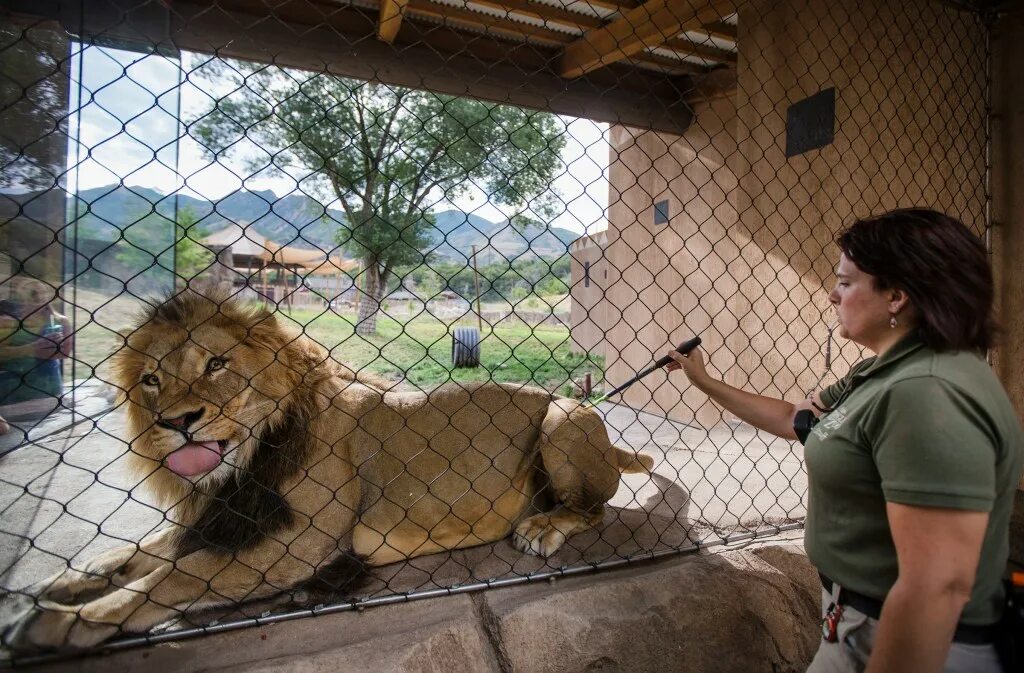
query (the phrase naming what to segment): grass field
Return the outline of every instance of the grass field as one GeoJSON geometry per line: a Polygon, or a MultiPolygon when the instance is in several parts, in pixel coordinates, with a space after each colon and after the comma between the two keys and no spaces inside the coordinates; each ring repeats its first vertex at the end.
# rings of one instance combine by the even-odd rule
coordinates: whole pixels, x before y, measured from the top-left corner
{"type": "MultiPolygon", "coordinates": [[[[284,315],[330,351],[335,359],[391,379],[404,378],[411,386],[428,388],[447,381],[485,381],[531,383],[552,390],[558,390],[572,379],[582,379],[585,372],[592,372],[595,385],[602,379],[603,359],[570,352],[569,329],[543,326],[532,327],[515,323],[498,324],[491,332],[485,323],[480,347],[481,367],[452,369],[452,328],[433,317],[422,315],[404,323],[388,318],[378,317],[378,335],[367,339],[354,333],[354,315],[323,314],[310,310],[299,310],[284,315]]],[[[458,323],[476,327],[475,319],[458,323]]]]}
{"type": "MultiPolygon", "coordinates": [[[[602,380],[603,359],[570,352],[569,329],[544,326],[533,327],[511,322],[496,325],[492,331],[485,323],[481,346],[481,367],[453,369],[451,354],[453,327],[429,315],[416,316],[404,322],[382,316],[378,316],[378,335],[366,338],[354,333],[355,315],[309,309],[279,312],[280,319],[299,328],[329,350],[335,359],[357,369],[363,369],[393,380],[401,380],[409,387],[430,388],[450,380],[467,382],[488,380],[534,384],[553,391],[568,392],[565,387],[570,380],[581,380],[589,370],[595,385],[602,380]]],[[[78,330],[76,334],[76,357],[79,362],[73,371],[70,362],[65,363],[65,378],[87,378],[95,367],[104,379],[103,364],[121,341],[117,331],[129,323],[139,304],[130,297],[98,297],[79,297],[78,330]]],[[[462,320],[457,325],[476,326],[476,320],[462,320]]]]}

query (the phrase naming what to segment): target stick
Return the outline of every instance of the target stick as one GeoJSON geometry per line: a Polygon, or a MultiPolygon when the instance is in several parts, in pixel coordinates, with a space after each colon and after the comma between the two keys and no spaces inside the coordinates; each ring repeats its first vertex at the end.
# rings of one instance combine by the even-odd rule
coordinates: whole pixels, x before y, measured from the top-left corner
{"type": "MultiPolygon", "coordinates": [[[[652,365],[624,383],[614,389],[608,393],[593,401],[584,402],[591,406],[595,406],[626,389],[651,373],[663,367],[673,360],[670,356],[664,356],[658,360],[652,365]]],[[[679,345],[675,350],[684,355],[688,354],[696,347],[701,344],[701,338],[697,336],[679,345]]]]}

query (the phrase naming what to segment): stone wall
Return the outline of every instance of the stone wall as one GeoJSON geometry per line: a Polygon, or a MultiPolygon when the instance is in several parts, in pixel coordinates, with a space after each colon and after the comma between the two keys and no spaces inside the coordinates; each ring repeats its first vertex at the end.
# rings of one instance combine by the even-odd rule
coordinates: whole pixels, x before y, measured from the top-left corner
{"type": "Polygon", "coordinates": [[[507,588],[309,618],[38,668],[39,673],[185,671],[243,671],[254,673],[324,671],[377,671],[381,673],[520,673],[576,673],[583,671],[635,673],[682,670],[691,673],[803,673],[819,644],[820,589],[816,573],[798,546],[778,544],[749,550],[672,558],[618,570],[507,588]]]}

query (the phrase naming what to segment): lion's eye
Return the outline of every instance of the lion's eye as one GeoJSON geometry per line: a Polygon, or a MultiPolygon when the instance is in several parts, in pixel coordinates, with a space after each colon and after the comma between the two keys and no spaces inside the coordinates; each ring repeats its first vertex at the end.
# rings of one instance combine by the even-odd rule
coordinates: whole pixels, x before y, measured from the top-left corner
{"type": "Polygon", "coordinates": [[[218,357],[212,357],[209,361],[206,367],[206,372],[209,373],[222,369],[226,363],[225,359],[218,357]]]}
{"type": "Polygon", "coordinates": [[[148,374],[143,376],[141,380],[143,384],[150,386],[159,386],[159,378],[154,374],[148,374]]]}

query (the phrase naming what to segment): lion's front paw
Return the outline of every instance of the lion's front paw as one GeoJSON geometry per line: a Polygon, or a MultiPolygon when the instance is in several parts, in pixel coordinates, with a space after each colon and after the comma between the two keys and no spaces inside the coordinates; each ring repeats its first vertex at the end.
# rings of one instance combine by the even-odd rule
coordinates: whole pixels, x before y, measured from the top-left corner
{"type": "Polygon", "coordinates": [[[81,606],[69,606],[43,602],[36,605],[3,635],[5,644],[12,649],[23,650],[78,648],[89,648],[97,645],[117,633],[120,628],[116,625],[89,621],[80,615],[81,606]]]}
{"type": "Polygon", "coordinates": [[[110,579],[97,573],[84,572],[73,569],[69,569],[59,574],[37,583],[29,589],[28,593],[37,596],[41,601],[65,605],[72,605],[81,604],[98,597],[115,588],[110,579]]]}
{"type": "Polygon", "coordinates": [[[584,514],[565,508],[560,508],[549,512],[532,516],[524,520],[517,526],[513,535],[513,543],[516,549],[524,553],[530,553],[544,557],[549,557],[559,550],[570,536],[591,528],[601,522],[603,515],[603,508],[584,514]]]}
{"type": "Polygon", "coordinates": [[[520,523],[516,528],[513,535],[513,544],[518,551],[544,557],[548,557],[555,553],[565,542],[570,531],[564,532],[558,528],[548,515],[540,514],[528,518],[520,523]]]}
{"type": "Polygon", "coordinates": [[[161,561],[149,555],[138,552],[139,545],[127,545],[106,552],[97,556],[79,568],[69,568],[33,585],[26,592],[39,598],[43,603],[50,602],[68,606],[89,603],[122,587],[151,571],[161,561]]]}

